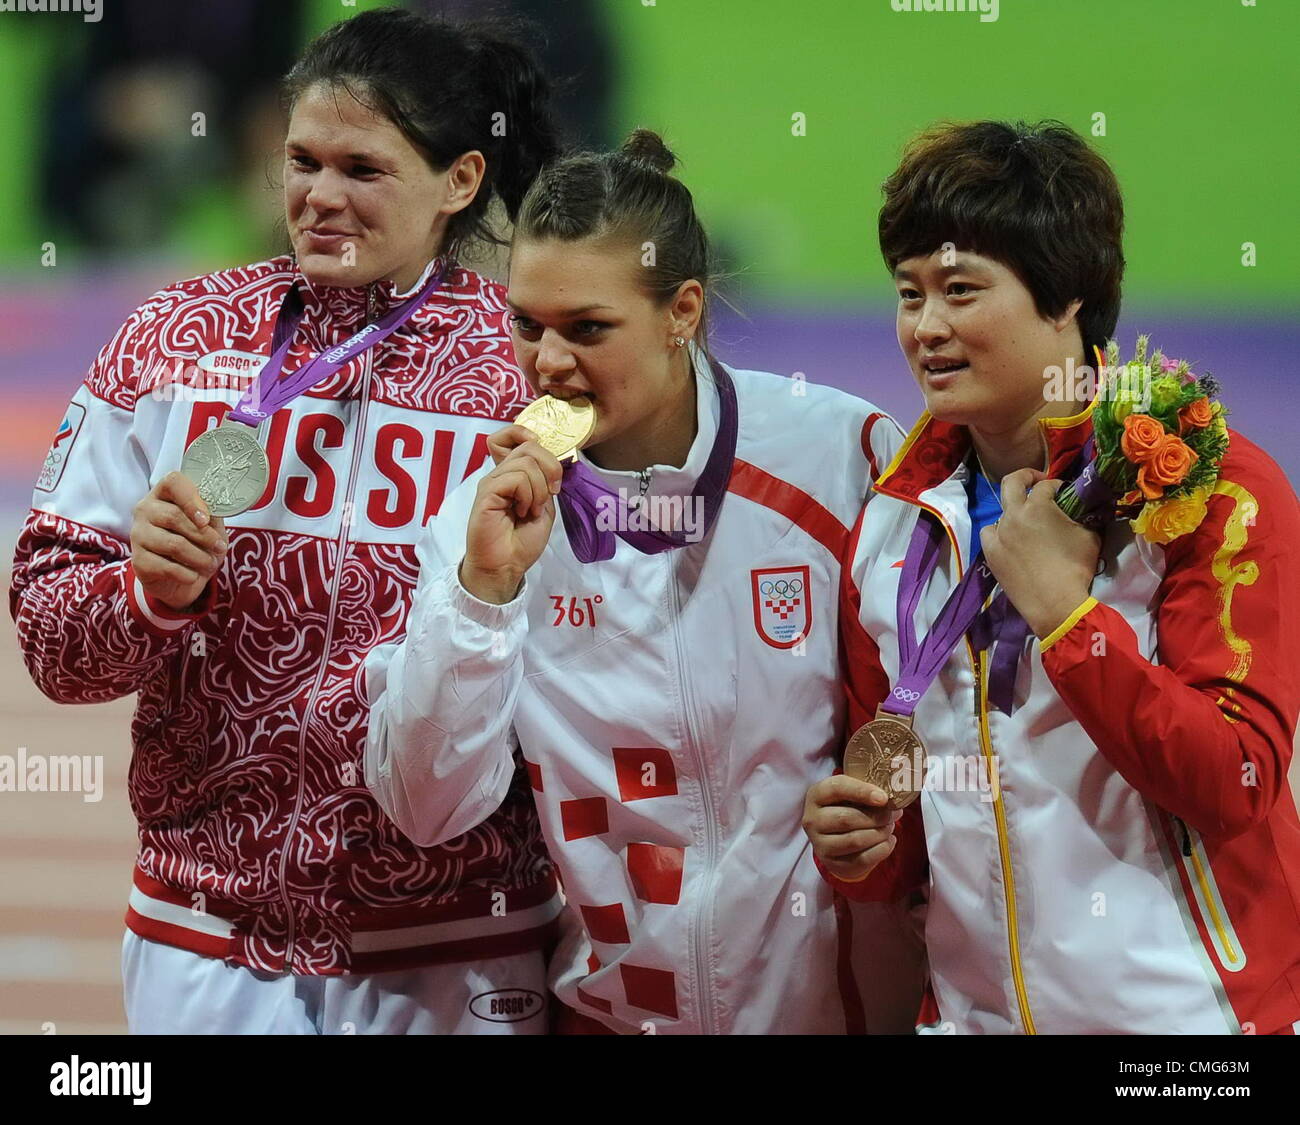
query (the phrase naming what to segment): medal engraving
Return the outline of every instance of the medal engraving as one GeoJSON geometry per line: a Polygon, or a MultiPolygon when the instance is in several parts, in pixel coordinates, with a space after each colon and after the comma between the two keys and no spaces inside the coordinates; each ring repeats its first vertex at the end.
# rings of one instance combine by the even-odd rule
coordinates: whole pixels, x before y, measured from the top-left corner
{"type": "Polygon", "coordinates": [[[237,515],[245,511],[261,497],[269,479],[269,462],[251,427],[238,423],[226,423],[198,436],[184,452],[181,471],[193,481],[213,516],[222,517],[237,515]]]}
{"type": "Polygon", "coordinates": [[[547,394],[529,404],[515,419],[516,424],[526,427],[536,433],[540,444],[558,458],[562,460],[573,457],[594,432],[596,421],[595,409],[589,399],[582,397],[571,400],[563,400],[547,394]]]}
{"type": "Polygon", "coordinates": [[[926,750],[922,740],[912,729],[910,718],[893,715],[878,709],[876,718],[860,727],[847,742],[843,758],[843,770],[846,775],[877,785],[888,794],[887,808],[901,809],[912,803],[920,794],[925,777],[926,750]]]}

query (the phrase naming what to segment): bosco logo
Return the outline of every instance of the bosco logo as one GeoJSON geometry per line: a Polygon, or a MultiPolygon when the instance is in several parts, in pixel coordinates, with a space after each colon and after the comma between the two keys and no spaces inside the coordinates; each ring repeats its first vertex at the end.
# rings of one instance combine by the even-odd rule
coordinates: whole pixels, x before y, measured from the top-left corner
{"type": "Polygon", "coordinates": [[[539,993],[525,989],[505,989],[479,994],[472,999],[469,1006],[471,1013],[478,1018],[491,1022],[518,1022],[538,1016],[544,1009],[543,997],[539,993]]]}

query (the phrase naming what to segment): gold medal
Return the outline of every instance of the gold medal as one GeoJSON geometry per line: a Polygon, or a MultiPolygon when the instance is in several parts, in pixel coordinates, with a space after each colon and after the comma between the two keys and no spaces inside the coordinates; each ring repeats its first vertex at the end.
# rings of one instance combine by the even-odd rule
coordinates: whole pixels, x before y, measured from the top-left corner
{"type": "Polygon", "coordinates": [[[560,460],[576,457],[577,452],[591,436],[596,426],[596,415],[593,404],[584,395],[567,401],[546,394],[531,403],[515,418],[515,423],[531,430],[537,435],[540,444],[560,460]]]}
{"type": "Polygon", "coordinates": [[[878,708],[876,717],[858,729],[847,742],[843,757],[843,772],[848,776],[877,785],[888,794],[887,807],[900,810],[912,803],[920,794],[924,780],[927,754],[924,744],[912,728],[912,717],[891,714],[878,708]]]}

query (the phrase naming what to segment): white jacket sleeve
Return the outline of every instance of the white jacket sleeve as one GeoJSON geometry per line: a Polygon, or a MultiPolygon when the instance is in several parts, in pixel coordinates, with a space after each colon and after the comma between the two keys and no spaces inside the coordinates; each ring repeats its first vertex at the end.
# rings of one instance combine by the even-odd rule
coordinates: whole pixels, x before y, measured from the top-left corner
{"type": "Polygon", "coordinates": [[[512,602],[499,606],[480,601],[461,588],[457,571],[464,552],[465,527],[478,476],[467,480],[424,529],[416,552],[421,569],[403,641],[377,647],[365,658],[365,678],[370,711],[365,753],[365,783],[387,815],[416,845],[433,846],[461,835],[489,818],[503,802],[515,771],[513,716],[523,674],[523,650],[527,633],[526,598],[523,588],[512,602]]]}

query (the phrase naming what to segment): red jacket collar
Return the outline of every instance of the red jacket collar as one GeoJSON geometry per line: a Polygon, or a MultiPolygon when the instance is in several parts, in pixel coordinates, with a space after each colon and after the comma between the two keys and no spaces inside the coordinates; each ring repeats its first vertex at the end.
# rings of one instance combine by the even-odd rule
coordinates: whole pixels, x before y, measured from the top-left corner
{"type": "MultiPolygon", "coordinates": [[[[923,412],[895,457],[876,482],[875,491],[905,501],[916,502],[922,493],[948,480],[968,457],[972,442],[967,427],[937,420],[927,412],[923,412]]],[[[1078,415],[1040,419],[1038,425],[1048,456],[1048,474],[1055,478],[1067,470],[1092,432],[1093,399],[1078,415]]]]}
{"type": "MultiPolygon", "coordinates": [[[[303,275],[295,259],[291,259],[293,282],[297,284],[308,321],[334,325],[334,334],[341,338],[380,318],[396,305],[413,295],[428,279],[431,272],[443,264],[442,259],[436,258],[429,262],[419,279],[410,289],[399,293],[393,281],[380,281],[357,287],[341,287],[314,285],[303,275]]],[[[490,291],[500,288],[493,282],[472,271],[453,265],[448,271],[441,286],[421,307],[412,319],[412,327],[428,332],[452,327],[466,315],[474,315],[479,307],[495,311],[504,308],[504,299],[490,291]]]]}

